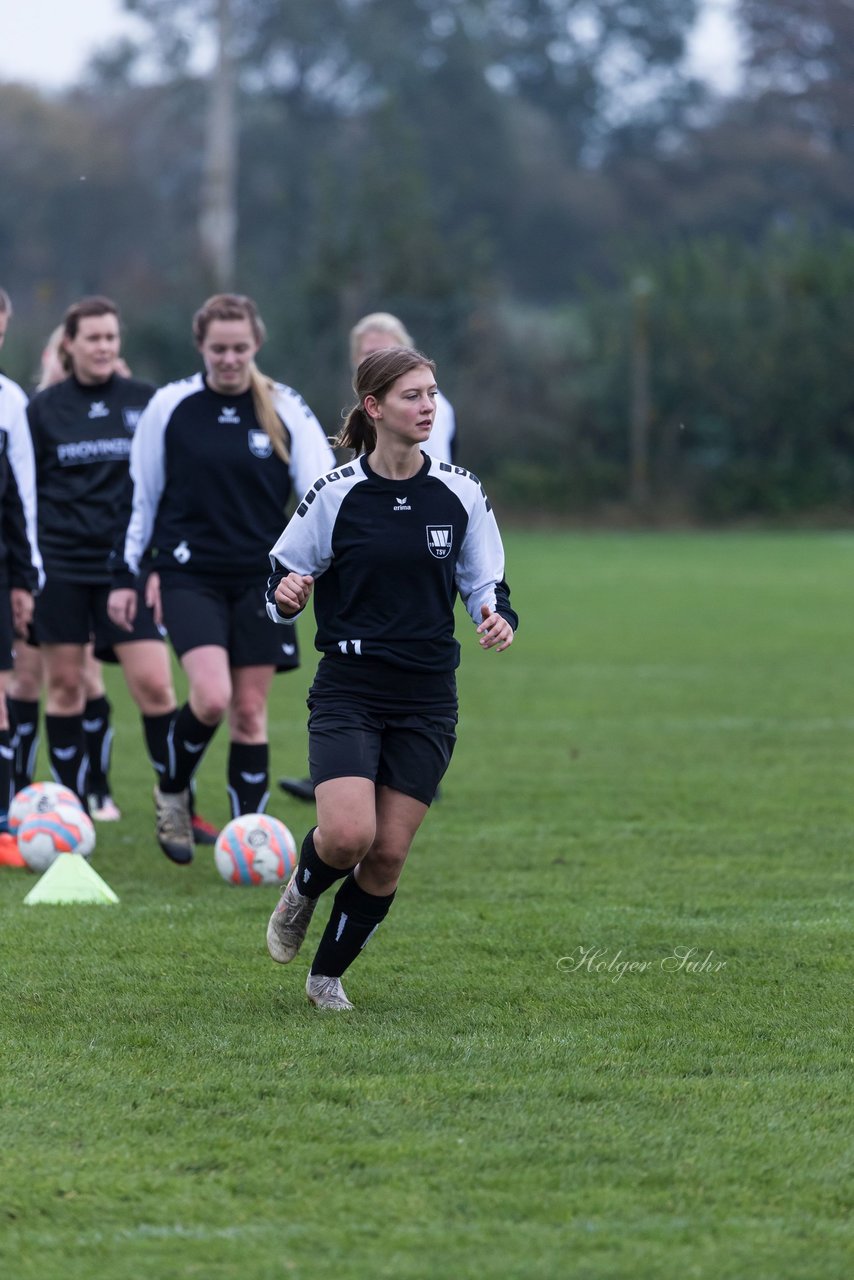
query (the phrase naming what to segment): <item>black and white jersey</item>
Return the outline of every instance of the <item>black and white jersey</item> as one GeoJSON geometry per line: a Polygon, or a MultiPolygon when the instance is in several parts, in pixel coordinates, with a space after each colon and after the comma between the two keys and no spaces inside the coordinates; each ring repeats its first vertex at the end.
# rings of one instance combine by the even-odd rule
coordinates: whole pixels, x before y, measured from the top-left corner
{"type": "Polygon", "coordinates": [[[71,581],[104,585],[110,581],[109,557],[116,544],[117,528],[126,526],[131,494],[128,466],[133,433],[142,412],[155,389],[148,383],[114,374],[104,384],[84,385],[72,376],[35,394],[27,409],[35,458],[37,507],[38,543],[47,574],[53,572],[71,581]]]}
{"type": "Polygon", "coordinates": [[[0,373],[0,448],[6,454],[14,474],[25,517],[27,533],[32,553],[33,564],[37,571],[40,585],[44,576],[37,542],[35,468],[33,446],[27,419],[27,396],[18,384],[0,373]]]}
{"type": "Polygon", "coordinates": [[[274,384],[273,402],[289,436],[290,464],[284,463],[274,451],[271,440],[257,420],[251,391],[229,397],[211,390],[201,373],[159,389],[140,420],[131,452],[131,473],[134,485],[132,514],[124,547],[125,568],[135,575],[147,550],[160,573],[229,577],[257,576],[268,548],[280,531],[294,482],[301,493],[319,473],[334,465],[334,454],[315,416],[300,395],[285,385],[274,384]]]}
{"type": "Polygon", "coordinates": [[[267,587],[267,612],[274,622],[286,622],[275,606],[274,591],[280,579],[290,571],[315,577],[314,604],[317,625],[316,646],[323,653],[376,659],[412,671],[450,671],[459,664],[459,645],[454,636],[454,604],[457,591],[477,625],[482,621],[481,605],[489,606],[516,628],[517,618],[509,603],[509,590],[504,580],[504,552],[494,515],[478,478],[466,470],[425,456],[420,472],[404,482],[376,476],[364,456],[316,480],[269,554],[273,571],[267,587]]]}
{"type": "Polygon", "coordinates": [[[39,578],[33,558],[33,551],[27,531],[24,511],[15,476],[7,451],[7,438],[5,432],[0,432],[0,522],[0,588],[22,588],[33,592],[37,589],[39,578]]]}

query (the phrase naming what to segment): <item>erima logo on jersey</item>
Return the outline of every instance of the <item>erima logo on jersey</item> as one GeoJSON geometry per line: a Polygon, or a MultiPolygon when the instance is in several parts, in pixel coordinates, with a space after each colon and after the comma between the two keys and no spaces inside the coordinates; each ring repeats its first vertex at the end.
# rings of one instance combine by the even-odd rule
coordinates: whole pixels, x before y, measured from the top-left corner
{"type": "Polygon", "coordinates": [[[291,643],[283,643],[281,647],[283,653],[287,656],[292,656],[296,653],[296,648],[295,644],[291,643]]]}
{"type": "Polygon", "coordinates": [[[184,539],[173,549],[173,556],[179,564],[185,564],[190,560],[192,552],[184,539]]]}
{"type": "Polygon", "coordinates": [[[240,418],[237,409],[233,407],[224,407],[221,412],[217,420],[221,424],[230,424],[232,425],[240,423],[240,418]]]}
{"type": "Polygon", "coordinates": [[[395,511],[409,511],[413,508],[407,504],[407,496],[401,497],[397,496],[395,500],[396,504],[393,509],[395,511]]]}
{"type": "Polygon", "coordinates": [[[110,411],[104,402],[92,402],[88,415],[88,419],[97,419],[109,416],[110,411]]]}
{"type": "Polygon", "coordinates": [[[453,532],[453,526],[427,526],[426,530],[428,546],[431,554],[438,559],[443,559],[447,557],[451,549],[453,532]]]}
{"type": "Polygon", "coordinates": [[[250,429],[248,433],[248,442],[250,451],[254,456],[262,459],[271,456],[273,449],[273,445],[270,438],[264,430],[250,429]]]}

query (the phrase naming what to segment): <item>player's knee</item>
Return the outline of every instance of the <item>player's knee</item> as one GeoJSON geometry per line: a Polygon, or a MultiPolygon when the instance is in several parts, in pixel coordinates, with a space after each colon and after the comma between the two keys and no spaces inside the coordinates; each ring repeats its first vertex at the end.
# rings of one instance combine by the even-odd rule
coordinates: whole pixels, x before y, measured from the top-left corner
{"type": "Polygon", "coordinates": [[[373,824],[362,819],[357,815],[342,813],[322,831],[322,858],[332,866],[347,867],[353,866],[361,860],[371,846],[374,836],[373,824]]]}
{"type": "Polygon", "coordinates": [[[68,670],[59,670],[51,674],[48,688],[50,704],[55,714],[64,715],[73,715],[81,712],[85,703],[85,694],[83,684],[79,672],[68,670]]]}
{"type": "Polygon", "coordinates": [[[214,687],[195,688],[192,692],[190,702],[194,714],[203,724],[210,725],[219,724],[225,716],[229,705],[229,691],[218,689],[214,687]]]}
{"type": "Polygon", "coordinates": [[[401,873],[408,851],[375,839],[365,858],[365,865],[370,867],[371,874],[374,880],[392,883],[396,883],[401,873]]]}
{"type": "Polygon", "coordinates": [[[266,704],[263,700],[259,702],[243,702],[231,707],[229,717],[232,734],[236,740],[249,742],[266,740],[266,704]]]}

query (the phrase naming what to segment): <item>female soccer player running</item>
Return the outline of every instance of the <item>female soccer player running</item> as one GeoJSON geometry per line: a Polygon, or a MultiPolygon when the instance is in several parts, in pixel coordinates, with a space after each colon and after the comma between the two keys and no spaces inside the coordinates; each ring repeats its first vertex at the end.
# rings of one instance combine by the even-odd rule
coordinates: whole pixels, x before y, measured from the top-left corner
{"type": "MultiPolygon", "coordinates": [[[[389,312],[372,312],[362,317],[350,331],[349,340],[351,375],[355,373],[363,359],[374,352],[397,346],[414,348],[413,339],[399,318],[389,312]]],[[[435,398],[435,411],[429,439],[424,446],[425,452],[439,462],[454,462],[456,457],[456,421],[453,407],[437,387],[435,398]]],[[[279,779],[279,786],[284,792],[301,800],[310,802],[314,800],[314,787],[310,778],[288,776],[279,779]]]]}
{"type": "Polygon", "coordinates": [[[436,388],[434,364],[415,349],[395,348],[375,352],[359,365],[354,384],[358,399],[335,443],[356,449],[358,458],[315,481],[270,553],[273,570],[267,589],[267,610],[273,622],[289,621],[304,608],[315,585],[316,647],[323,653],[309,697],[309,755],[319,823],[304,839],[298,866],[267,926],[267,946],[273,960],[287,964],[298,952],[320,894],[343,878],[307,980],[307,996],[319,1009],[351,1009],[339,979],[389,911],[408,852],[452,755],[457,715],[455,675],[460,649],[454,635],[454,601],[458,591],[476,625],[481,648],[502,651],[512,643],[517,622],[504,578],[504,552],[491,507],[476,476],[422,452],[434,422],[436,388]]]}
{"type": "Polygon", "coordinates": [[[170,734],[170,769],[155,792],[161,848],[176,862],[190,862],[192,853],[188,789],[202,756],[222,718],[227,715],[231,740],[227,770],[232,815],[264,810],[269,791],[267,700],[274,673],[298,666],[295,630],[278,633],[270,627],[263,606],[264,556],[280,529],[294,482],[301,493],[320,472],[334,465],[334,455],[314,414],[295,391],[260,374],[254,359],[267,334],[252,299],[224,293],[210,298],[194,316],[193,334],[206,371],[158,390],[138,424],[132,448],[133,508],[125,542],[125,566],[109,599],[110,615],[118,627],[132,627],[138,607],[134,576],[147,549],[156,573],[149,581],[150,595],[189,680],[189,695],[170,734]]]}
{"type": "Polygon", "coordinates": [[[150,609],[140,610],[131,629],[119,630],[107,616],[107,603],[111,580],[110,557],[130,506],[129,454],[135,425],[155,388],[119,373],[121,335],[118,309],[110,299],[94,295],[70,306],[63,321],[62,353],[70,368],[69,376],[36,394],[27,408],[36,466],[38,544],[47,578],[36,603],[35,630],[44,664],[47,691],[45,725],[53,775],[87,802],[88,761],[85,738],[86,652],[91,637],[97,655],[120,662],[128,688],[142,715],[146,741],[155,771],[166,768],[167,733],[177,708],[167,648],[150,609]]]}

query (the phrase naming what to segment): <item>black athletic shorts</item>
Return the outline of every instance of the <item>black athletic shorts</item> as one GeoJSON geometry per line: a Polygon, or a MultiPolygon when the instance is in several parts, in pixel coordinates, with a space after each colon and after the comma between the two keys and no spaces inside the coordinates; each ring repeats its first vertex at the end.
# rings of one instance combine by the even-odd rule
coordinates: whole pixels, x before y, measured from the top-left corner
{"type": "Polygon", "coordinates": [[[14,636],[9,585],[0,586],[0,671],[10,671],[13,666],[13,658],[14,636]]]}
{"type": "Polygon", "coordinates": [[[145,604],[140,592],[134,629],[130,633],[118,627],[109,619],[106,608],[111,586],[73,582],[48,573],[44,586],[36,598],[33,633],[38,645],[69,644],[86,645],[93,639],[95,657],[104,662],[118,662],[113,646],[145,640],[165,641],[163,633],[155,624],[152,611],[145,604]]]}
{"type": "Polygon", "coordinates": [[[279,672],[299,667],[299,651],[294,624],[280,625],[273,624],[266,613],[266,577],[248,581],[221,581],[181,575],[180,579],[161,574],[161,593],[164,622],[170,639],[179,658],[195,647],[214,644],[227,650],[231,667],[273,666],[279,672]]]}
{"type": "Polygon", "coordinates": [[[404,671],[381,662],[359,658],[338,658],[327,655],[321,659],[309,695],[309,764],[314,786],[337,777],[363,776],[430,805],[450,762],[456,740],[457,702],[454,672],[426,674],[404,671]]]}

